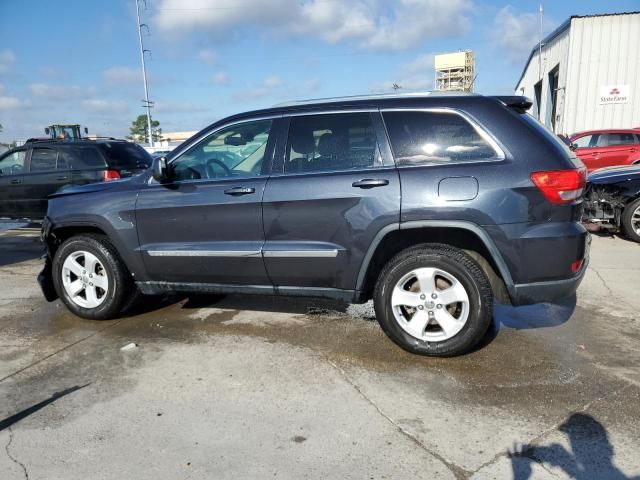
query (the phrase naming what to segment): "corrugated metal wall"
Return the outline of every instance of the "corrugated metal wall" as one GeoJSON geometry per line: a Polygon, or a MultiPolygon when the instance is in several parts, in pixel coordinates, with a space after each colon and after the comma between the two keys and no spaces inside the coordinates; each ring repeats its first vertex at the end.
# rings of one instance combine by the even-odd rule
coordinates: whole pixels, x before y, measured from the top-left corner
{"type": "MultiPolygon", "coordinates": [[[[542,76],[539,72],[538,50],[536,50],[530,62],[527,66],[523,77],[516,91],[518,95],[524,95],[534,100],[534,104],[531,113],[538,118],[538,108],[540,111],[539,119],[551,129],[551,93],[549,89],[548,73],[559,65],[559,83],[560,87],[564,86],[567,73],[567,61],[569,49],[569,30],[566,30],[542,48],[542,76]],[[542,93],[540,105],[538,106],[535,101],[534,85],[541,79],[543,79],[542,86],[542,93]],[[520,90],[524,86],[524,91],[520,90]]],[[[560,89],[558,92],[558,104],[556,110],[556,116],[560,115],[560,122],[562,119],[562,110],[564,90],[560,89]]]]}
{"type": "MultiPolygon", "coordinates": [[[[540,120],[551,128],[549,78],[548,73],[559,64],[559,86],[556,111],[556,133],[572,133],[591,129],[640,127],[640,14],[625,14],[576,18],[572,18],[570,27],[544,46],[542,52],[543,82],[540,120]],[[629,85],[629,103],[600,105],[600,89],[609,85],[629,85]]],[[[537,49],[525,71],[523,77],[516,89],[516,94],[523,94],[534,99],[534,86],[539,80],[538,54],[537,49]]],[[[534,105],[532,113],[537,115],[537,109],[534,105]]]]}
{"type": "Polygon", "coordinates": [[[564,118],[562,123],[563,131],[572,132],[603,128],[627,128],[640,126],[640,14],[579,18],[573,19],[570,30],[569,71],[566,88],[566,100],[564,118]],[[630,100],[625,104],[599,105],[600,88],[608,85],[629,85],[630,100]]]}

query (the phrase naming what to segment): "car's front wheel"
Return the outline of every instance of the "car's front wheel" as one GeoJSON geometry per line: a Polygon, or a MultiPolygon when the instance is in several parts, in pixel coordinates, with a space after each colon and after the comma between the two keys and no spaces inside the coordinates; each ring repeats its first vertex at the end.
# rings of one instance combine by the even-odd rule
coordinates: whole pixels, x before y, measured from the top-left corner
{"type": "Polygon", "coordinates": [[[640,197],[634,201],[628,204],[624,209],[621,218],[622,225],[625,232],[628,237],[636,242],[640,242],[640,197]]]}
{"type": "Polygon", "coordinates": [[[380,274],[374,294],[374,304],[377,318],[383,330],[396,343],[410,352],[430,356],[452,356],[465,353],[479,342],[485,334],[491,323],[493,304],[493,296],[488,278],[477,262],[461,250],[444,245],[431,244],[418,246],[404,251],[392,258],[380,274]]]}
{"type": "Polygon", "coordinates": [[[69,309],[78,316],[89,319],[104,320],[118,316],[136,289],[124,264],[120,259],[115,248],[104,235],[79,235],[68,239],[59,247],[54,256],[52,266],[53,282],[58,295],[69,309]]]}

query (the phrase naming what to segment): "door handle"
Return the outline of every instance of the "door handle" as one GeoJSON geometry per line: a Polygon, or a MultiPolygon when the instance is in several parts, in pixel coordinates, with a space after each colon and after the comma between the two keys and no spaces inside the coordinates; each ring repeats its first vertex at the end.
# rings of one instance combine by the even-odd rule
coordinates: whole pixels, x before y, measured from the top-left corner
{"type": "Polygon", "coordinates": [[[366,189],[384,186],[388,185],[389,181],[386,179],[363,179],[352,183],[353,188],[354,187],[366,189]]]}
{"type": "Polygon", "coordinates": [[[22,180],[20,179],[12,179],[10,183],[13,184],[21,184],[22,182],[22,180]]]}
{"type": "Polygon", "coordinates": [[[68,178],[68,176],[60,176],[55,179],[59,181],[67,180],[68,178]]]}
{"type": "Polygon", "coordinates": [[[226,195],[238,196],[255,193],[255,188],[251,187],[234,187],[229,189],[223,190],[226,195]]]}

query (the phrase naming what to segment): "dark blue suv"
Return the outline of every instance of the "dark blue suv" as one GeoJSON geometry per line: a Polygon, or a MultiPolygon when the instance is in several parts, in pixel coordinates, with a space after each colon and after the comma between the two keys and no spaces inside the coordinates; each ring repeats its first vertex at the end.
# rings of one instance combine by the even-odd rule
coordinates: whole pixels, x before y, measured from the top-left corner
{"type": "Polygon", "coordinates": [[[494,298],[518,305],[556,300],[574,294],[584,274],[588,255],[588,236],[580,221],[586,169],[570,150],[526,112],[531,103],[525,98],[442,94],[355,97],[291,103],[225,118],[201,131],[165,158],[156,159],[151,170],[135,178],[68,189],[51,197],[42,230],[49,257],[39,280],[49,301],[59,296],[71,311],[84,318],[107,319],[121,314],[137,292],[152,295],[174,292],[245,293],[331,297],[359,303],[373,298],[378,321],[390,338],[408,351],[428,355],[456,355],[469,350],[484,336],[491,322],[494,298]]]}

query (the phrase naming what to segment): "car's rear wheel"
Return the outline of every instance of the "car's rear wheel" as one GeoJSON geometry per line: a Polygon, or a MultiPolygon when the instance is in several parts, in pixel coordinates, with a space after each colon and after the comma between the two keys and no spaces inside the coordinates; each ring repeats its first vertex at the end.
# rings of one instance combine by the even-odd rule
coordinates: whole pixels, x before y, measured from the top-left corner
{"type": "Polygon", "coordinates": [[[640,242],[640,197],[634,201],[630,203],[624,208],[621,219],[623,228],[627,236],[631,239],[637,242],[640,242]]]}
{"type": "Polygon", "coordinates": [[[489,280],[480,266],[468,255],[461,250],[444,245],[433,244],[415,247],[402,252],[389,261],[379,277],[374,294],[374,302],[377,318],[383,330],[396,343],[410,352],[430,356],[453,356],[467,352],[481,340],[491,323],[493,298],[489,280]]]}
{"type": "Polygon", "coordinates": [[[97,235],[79,235],[66,240],[58,249],[53,258],[52,269],[54,286],[59,297],[72,312],[83,318],[100,320],[114,318],[121,313],[136,289],[124,264],[119,257],[115,249],[105,236],[97,235]]]}

